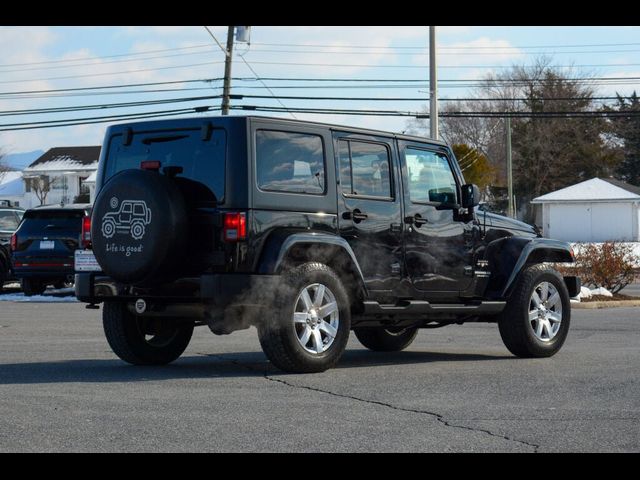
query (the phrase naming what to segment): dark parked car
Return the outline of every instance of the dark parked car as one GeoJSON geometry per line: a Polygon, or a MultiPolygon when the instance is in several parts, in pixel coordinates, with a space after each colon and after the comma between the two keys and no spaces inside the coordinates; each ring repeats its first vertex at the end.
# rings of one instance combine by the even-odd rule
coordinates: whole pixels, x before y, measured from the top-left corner
{"type": "Polygon", "coordinates": [[[9,202],[4,201],[0,201],[0,291],[2,290],[5,282],[13,279],[10,254],[10,238],[17,228],[21,220],[24,213],[22,209],[10,206],[9,202]]]}
{"type": "Polygon", "coordinates": [[[477,186],[466,184],[451,149],[442,142],[378,131],[262,117],[218,117],[135,123],[109,127],[101,154],[91,232],[96,263],[91,268],[91,252],[82,252],[86,271],[76,274],[76,296],[93,306],[102,302],[104,331],[111,348],[122,359],[133,364],[166,364],[178,358],[187,347],[195,325],[207,325],[217,335],[256,325],[264,353],[281,370],[314,373],[334,366],[345,349],[351,329],[364,346],[376,351],[399,351],[410,345],[419,330],[469,322],[495,322],[509,351],[520,357],[548,357],[560,350],[569,330],[571,297],[579,292],[579,279],[561,276],[548,262],[572,262],[573,254],[568,243],[544,239],[529,225],[493,215],[475,215],[480,196],[477,186]]]}
{"type": "Polygon", "coordinates": [[[73,282],[74,268],[74,253],[76,249],[89,247],[91,206],[86,204],[70,204],[63,206],[44,206],[27,210],[20,225],[11,240],[12,259],[15,276],[21,280],[22,289],[27,296],[42,294],[49,284],[59,289],[73,282]]]}

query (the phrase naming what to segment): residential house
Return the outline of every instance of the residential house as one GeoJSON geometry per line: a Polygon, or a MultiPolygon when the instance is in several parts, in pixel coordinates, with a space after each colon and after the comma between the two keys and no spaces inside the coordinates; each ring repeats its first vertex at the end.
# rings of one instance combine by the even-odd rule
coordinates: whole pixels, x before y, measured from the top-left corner
{"type": "Polygon", "coordinates": [[[594,242],[615,241],[640,242],[640,188],[618,180],[594,178],[547,194],[534,199],[531,203],[541,206],[541,223],[545,237],[572,242],[594,242]]]}
{"type": "Polygon", "coordinates": [[[20,205],[27,208],[44,204],[73,203],[77,202],[88,203],[90,194],[89,185],[85,184],[86,179],[97,170],[101,146],[77,146],[75,147],[59,147],[51,148],[26,168],[23,172],[23,178],[25,186],[24,200],[20,205]]]}

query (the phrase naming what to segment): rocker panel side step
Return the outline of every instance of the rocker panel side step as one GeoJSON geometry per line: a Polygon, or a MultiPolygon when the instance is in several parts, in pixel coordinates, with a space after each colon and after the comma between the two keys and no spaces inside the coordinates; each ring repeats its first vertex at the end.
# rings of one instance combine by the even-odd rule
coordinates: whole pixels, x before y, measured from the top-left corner
{"type": "Polygon", "coordinates": [[[406,315],[443,314],[482,315],[492,315],[500,313],[506,307],[506,302],[502,301],[488,301],[471,304],[435,304],[425,301],[405,301],[399,304],[391,305],[380,304],[374,301],[364,301],[364,315],[393,315],[397,314],[406,315]]]}

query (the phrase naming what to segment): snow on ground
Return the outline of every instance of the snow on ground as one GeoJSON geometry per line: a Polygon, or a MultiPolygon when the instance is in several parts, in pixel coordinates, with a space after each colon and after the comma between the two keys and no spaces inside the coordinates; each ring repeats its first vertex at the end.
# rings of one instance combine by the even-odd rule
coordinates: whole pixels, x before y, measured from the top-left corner
{"type": "MultiPolygon", "coordinates": [[[[8,301],[26,303],[26,302],[35,303],[50,303],[73,302],[77,302],[73,288],[68,288],[60,289],[48,288],[43,295],[35,295],[30,297],[26,296],[21,292],[13,292],[4,294],[0,293],[0,301],[8,301]]],[[[6,284],[5,289],[19,288],[19,284],[6,284]]]]}

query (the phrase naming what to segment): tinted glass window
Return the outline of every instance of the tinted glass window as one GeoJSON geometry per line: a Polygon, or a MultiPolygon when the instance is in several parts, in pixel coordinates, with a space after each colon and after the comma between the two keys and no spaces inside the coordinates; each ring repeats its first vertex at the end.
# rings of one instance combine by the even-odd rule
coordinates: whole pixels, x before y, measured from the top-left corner
{"type": "MultiPolygon", "coordinates": [[[[389,151],[385,145],[358,141],[349,141],[347,151],[346,147],[340,146],[341,167],[341,181],[347,177],[342,171],[348,169],[347,158],[350,153],[350,183],[345,187],[343,183],[343,191],[356,195],[382,197],[388,198],[392,197],[389,151]]],[[[347,144],[347,142],[341,142],[341,144],[347,144]]]]}
{"type": "Polygon", "coordinates": [[[457,189],[455,180],[446,156],[439,153],[422,150],[407,148],[405,154],[408,176],[410,199],[415,202],[455,203],[457,196],[457,189]]]}
{"type": "Polygon", "coordinates": [[[159,161],[162,168],[175,166],[182,167],[182,172],[176,177],[191,181],[193,185],[189,189],[199,203],[221,202],[224,196],[225,176],[225,150],[226,146],[225,131],[218,129],[214,129],[209,140],[202,140],[202,133],[200,129],[174,131],[162,130],[142,133],[134,132],[131,145],[122,145],[122,135],[113,136],[110,143],[105,182],[115,173],[128,169],[140,169],[142,161],[159,161]]]}
{"type": "Polygon", "coordinates": [[[11,211],[0,211],[0,230],[15,230],[18,224],[18,220],[15,214],[11,211]]]}
{"type": "Polygon", "coordinates": [[[85,210],[68,210],[64,209],[56,210],[28,210],[24,216],[25,221],[20,229],[22,233],[28,232],[45,234],[49,230],[63,230],[80,231],[83,217],[85,216],[85,210]]]}
{"type": "Polygon", "coordinates": [[[261,190],[294,193],[321,194],[325,192],[325,176],[324,153],[322,138],[317,135],[277,131],[259,130],[256,134],[256,160],[258,185],[261,190]]]}
{"type": "Polygon", "coordinates": [[[352,193],[351,165],[349,145],[348,141],[339,141],[339,160],[340,176],[340,180],[342,187],[343,192],[351,194],[352,193]]]}

